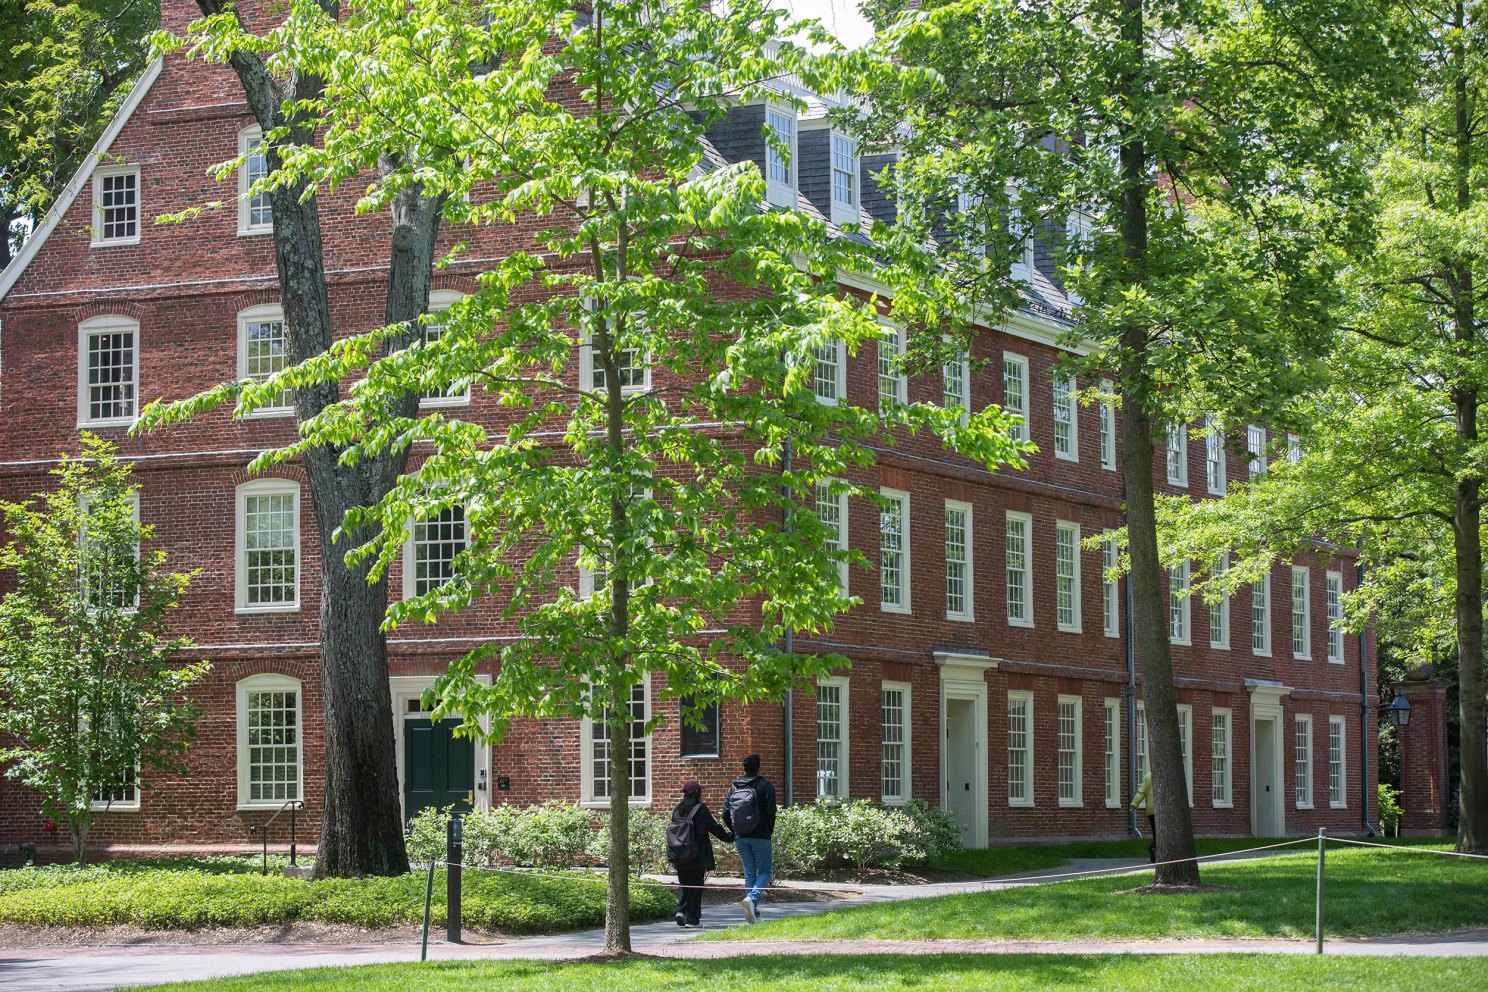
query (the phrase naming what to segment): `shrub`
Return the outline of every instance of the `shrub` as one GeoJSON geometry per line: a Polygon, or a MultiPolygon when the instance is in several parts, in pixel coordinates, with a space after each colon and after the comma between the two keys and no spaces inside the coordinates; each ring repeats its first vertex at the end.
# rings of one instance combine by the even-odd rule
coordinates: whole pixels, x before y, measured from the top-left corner
{"type": "Polygon", "coordinates": [[[558,802],[551,802],[508,812],[510,826],[503,840],[504,860],[513,864],[542,868],[566,869],[581,863],[588,853],[593,841],[595,817],[591,811],[580,806],[558,802]]]}
{"type": "Polygon", "coordinates": [[[884,807],[867,800],[824,801],[781,810],[776,822],[774,863],[778,874],[787,878],[831,868],[894,869],[923,862],[960,847],[958,831],[945,812],[918,802],[902,807],[884,807]]]}
{"type": "Polygon", "coordinates": [[[1383,834],[1398,836],[1400,820],[1403,811],[1399,801],[1401,790],[1381,781],[1378,785],[1378,803],[1380,824],[1383,834]]]}
{"type": "MultiPolygon", "coordinates": [[[[632,808],[629,817],[630,864],[632,875],[639,876],[645,873],[670,873],[672,869],[666,854],[666,829],[671,815],[662,816],[644,808],[632,808]]],[[[597,829],[592,838],[589,855],[594,862],[602,864],[608,862],[609,824],[609,812],[602,812],[596,817],[597,829]]]]}

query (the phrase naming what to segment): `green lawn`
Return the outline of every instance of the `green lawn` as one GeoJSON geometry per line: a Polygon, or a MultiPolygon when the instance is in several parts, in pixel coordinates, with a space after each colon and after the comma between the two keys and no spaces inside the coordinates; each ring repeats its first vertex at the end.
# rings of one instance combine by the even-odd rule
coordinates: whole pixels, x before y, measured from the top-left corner
{"type": "MultiPolygon", "coordinates": [[[[1315,854],[1296,854],[1203,867],[1205,883],[1236,887],[1241,891],[1179,896],[1116,895],[1143,883],[1144,875],[1101,878],[945,897],[856,907],[808,918],[772,921],[699,939],[773,940],[778,939],[1118,939],[1198,937],[1309,937],[1314,927],[1315,854]]],[[[1434,857],[1419,853],[1330,848],[1326,863],[1325,933],[1338,937],[1436,932],[1488,925],[1488,862],[1434,857]]]]}
{"type": "MultiPolygon", "coordinates": [[[[336,879],[313,882],[273,873],[261,877],[256,860],[236,858],[103,863],[87,867],[55,866],[0,871],[0,923],[81,927],[124,924],[160,929],[187,929],[280,925],[300,920],[376,927],[421,923],[426,875],[412,874],[394,878],[336,879]]],[[[600,926],[603,922],[604,882],[590,873],[570,878],[541,878],[471,871],[464,874],[463,923],[473,929],[519,934],[553,933],[600,926]]],[[[674,896],[665,889],[638,887],[632,890],[632,912],[638,920],[655,920],[671,914],[674,896]]],[[[444,926],[446,881],[442,871],[436,873],[431,916],[434,924],[444,926]]]]}
{"type": "Polygon", "coordinates": [[[262,990],[313,990],[317,992],[431,992],[462,988],[488,988],[514,992],[695,992],[873,992],[911,988],[934,992],[1034,992],[1050,988],[1078,992],[1275,992],[1334,992],[1353,989],[1381,992],[1475,988],[1481,976],[1481,964],[1471,960],[1412,958],[1394,960],[1241,955],[1123,956],[1068,956],[1034,955],[980,956],[947,955],[922,957],[878,956],[737,958],[716,961],[640,960],[603,964],[476,962],[386,965],[257,975],[153,988],[181,992],[258,992],[262,990]]]}

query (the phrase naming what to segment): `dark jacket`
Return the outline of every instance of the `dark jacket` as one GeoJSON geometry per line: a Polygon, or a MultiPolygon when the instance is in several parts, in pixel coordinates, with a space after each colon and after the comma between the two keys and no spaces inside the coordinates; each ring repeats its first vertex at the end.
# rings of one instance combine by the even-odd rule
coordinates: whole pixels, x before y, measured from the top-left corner
{"type": "MultiPolygon", "coordinates": [[[[768,839],[772,837],[777,815],[777,802],[775,788],[767,779],[757,775],[745,775],[734,780],[730,786],[728,795],[741,788],[753,788],[756,793],[760,816],[759,825],[752,831],[739,833],[738,836],[751,839],[768,839]]],[[[732,828],[731,815],[729,811],[729,803],[726,795],[723,808],[723,819],[725,824],[732,828]]]]}
{"type": "Polygon", "coordinates": [[[699,855],[696,863],[687,867],[699,870],[710,871],[716,868],[716,862],[712,846],[710,834],[727,843],[731,843],[734,839],[733,834],[720,825],[710,812],[707,806],[692,796],[688,796],[675,808],[672,817],[673,822],[685,820],[693,806],[700,806],[693,818],[693,826],[698,843],[699,855]]]}

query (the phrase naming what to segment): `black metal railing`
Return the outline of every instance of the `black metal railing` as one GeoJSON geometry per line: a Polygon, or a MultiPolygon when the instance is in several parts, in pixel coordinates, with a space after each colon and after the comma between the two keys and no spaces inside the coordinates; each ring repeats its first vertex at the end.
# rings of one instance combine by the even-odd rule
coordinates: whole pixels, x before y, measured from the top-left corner
{"type": "Polygon", "coordinates": [[[297,850],[296,813],[304,808],[303,801],[291,800],[286,802],[262,825],[250,825],[249,830],[250,836],[257,834],[261,836],[262,844],[262,874],[267,876],[267,852],[269,828],[287,810],[290,815],[290,865],[297,868],[297,850]]]}

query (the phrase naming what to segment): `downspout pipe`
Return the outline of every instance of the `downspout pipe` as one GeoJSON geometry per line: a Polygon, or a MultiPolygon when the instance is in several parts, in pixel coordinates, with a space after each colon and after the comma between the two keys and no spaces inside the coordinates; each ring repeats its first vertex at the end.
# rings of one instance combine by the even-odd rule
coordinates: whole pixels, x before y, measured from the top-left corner
{"type": "MultiPolygon", "coordinates": [[[[1127,670],[1126,699],[1126,733],[1130,788],[1126,796],[1122,796],[1127,814],[1129,836],[1138,838],[1143,837],[1137,823],[1137,814],[1130,804],[1129,796],[1134,795],[1139,786],[1140,765],[1136,747],[1136,693],[1133,612],[1133,595],[1129,576],[1124,576],[1121,580],[1124,592],[1125,610],[1123,633],[1127,670]]],[[[1126,526],[1126,517],[1123,513],[1122,522],[1126,526]]]]}
{"type": "MultiPolygon", "coordinates": [[[[1369,768],[1369,738],[1370,706],[1368,695],[1369,669],[1367,653],[1368,627],[1360,630],[1359,639],[1360,671],[1360,734],[1361,806],[1364,831],[1367,837],[1375,837],[1375,831],[1370,819],[1369,768]]],[[[1365,579],[1365,565],[1361,559],[1357,565],[1356,589],[1362,587],[1365,579]]]]}
{"type": "MultiPolygon", "coordinates": [[[[794,733],[793,690],[787,687],[783,701],[783,793],[784,805],[788,807],[794,805],[794,756],[793,737],[794,733]]],[[[787,482],[782,488],[784,500],[783,515],[784,530],[788,534],[790,530],[793,505],[791,488],[787,482]]],[[[792,472],[792,449],[790,437],[786,436],[783,444],[782,463],[783,475],[792,472]]],[[[793,628],[787,624],[782,639],[782,650],[787,654],[793,653],[793,628]]]]}

